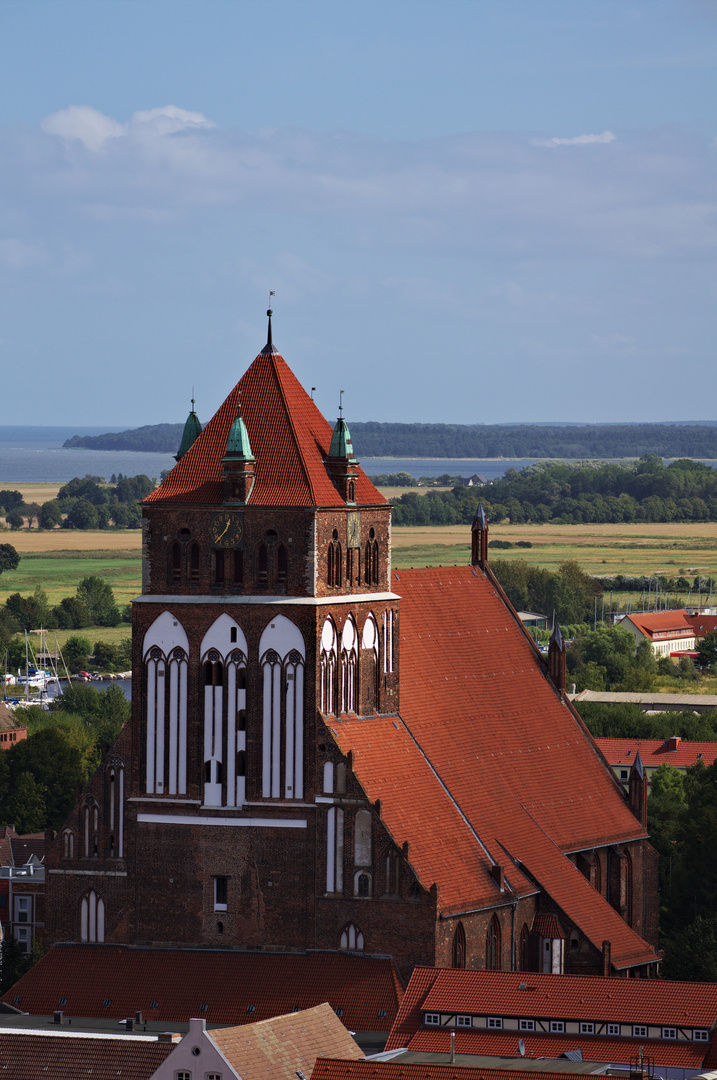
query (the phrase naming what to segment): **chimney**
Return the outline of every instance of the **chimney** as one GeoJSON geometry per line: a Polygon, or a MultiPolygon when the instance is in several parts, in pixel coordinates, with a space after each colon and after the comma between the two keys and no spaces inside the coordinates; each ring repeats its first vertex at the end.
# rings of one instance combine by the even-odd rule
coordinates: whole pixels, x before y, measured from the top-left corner
{"type": "Polygon", "coordinates": [[[454,1030],[450,1034],[450,1060],[453,1065],[455,1062],[455,1046],[456,1034],[454,1030]]]}
{"type": "Polygon", "coordinates": [[[62,1010],[58,1010],[53,1012],[53,1023],[57,1025],[62,1025],[64,1018],[64,1014],[62,1010]]]}
{"type": "Polygon", "coordinates": [[[504,866],[499,864],[494,864],[491,868],[491,875],[493,879],[497,884],[501,892],[503,892],[505,888],[504,871],[504,866]]]}
{"type": "Polygon", "coordinates": [[[549,645],[548,656],[548,674],[555,687],[563,695],[566,687],[566,664],[565,645],[557,619],[555,619],[549,645]]]}
{"type": "Polygon", "coordinates": [[[136,1011],[135,1014],[135,1018],[134,1018],[136,1023],[139,1024],[143,1023],[143,1015],[141,1011],[136,1011]]]}
{"type": "Polygon", "coordinates": [[[167,1031],[168,1032],[161,1032],[157,1034],[157,1041],[163,1043],[173,1043],[179,1040],[180,1036],[176,1033],[167,1031]]]}
{"type": "Polygon", "coordinates": [[[603,971],[602,973],[604,977],[609,977],[611,974],[611,944],[610,940],[604,940],[602,944],[603,958],[603,971]]]}
{"type": "Polygon", "coordinates": [[[667,749],[670,751],[676,751],[681,741],[681,736],[674,735],[667,740],[667,749]]]}

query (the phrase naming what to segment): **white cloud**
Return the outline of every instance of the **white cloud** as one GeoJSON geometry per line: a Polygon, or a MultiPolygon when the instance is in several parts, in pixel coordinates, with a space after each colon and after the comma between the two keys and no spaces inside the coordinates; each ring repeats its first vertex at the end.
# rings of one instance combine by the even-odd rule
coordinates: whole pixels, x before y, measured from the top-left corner
{"type": "Polygon", "coordinates": [[[544,140],[535,139],[531,140],[532,145],[552,147],[561,145],[570,146],[611,143],[617,139],[616,134],[606,129],[602,134],[584,134],[572,137],[554,137],[544,140]]]}
{"type": "Polygon", "coordinates": [[[37,245],[29,243],[14,237],[0,238],[0,265],[14,271],[33,269],[48,262],[48,256],[44,249],[37,245]]]}
{"type": "Polygon", "coordinates": [[[188,130],[207,130],[217,126],[198,112],[185,110],[173,105],[135,112],[128,123],[122,123],[89,106],[73,106],[50,115],[43,120],[41,126],[46,133],[60,136],[69,140],[79,140],[91,151],[98,151],[107,140],[136,135],[143,137],[147,135],[162,136],[188,130]]]}

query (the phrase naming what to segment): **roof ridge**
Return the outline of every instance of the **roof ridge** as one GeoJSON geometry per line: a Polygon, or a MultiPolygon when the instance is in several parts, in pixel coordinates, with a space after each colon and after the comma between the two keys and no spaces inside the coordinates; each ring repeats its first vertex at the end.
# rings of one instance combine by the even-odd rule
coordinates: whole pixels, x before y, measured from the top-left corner
{"type": "Polygon", "coordinates": [[[307,484],[314,505],[317,505],[317,499],[312,480],[304,458],[304,453],[298,437],[292,412],[289,407],[285,390],[276,362],[277,358],[281,360],[289,372],[290,370],[280,352],[276,351],[270,355],[270,361],[288,421],[301,469],[307,484]]]}

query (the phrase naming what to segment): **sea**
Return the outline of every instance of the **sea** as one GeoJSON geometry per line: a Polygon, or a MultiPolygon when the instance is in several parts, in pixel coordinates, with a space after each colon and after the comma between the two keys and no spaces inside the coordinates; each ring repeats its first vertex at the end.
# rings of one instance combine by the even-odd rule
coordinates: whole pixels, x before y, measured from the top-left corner
{"type": "MultiPolygon", "coordinates": [[[[48,483],[65,483],[75,477],[96,476],[109,481],[114,473],[130,476],[141,474],[158,479],[163,471],[175,465],[173,454],[135,451],[113,451],[63,448],[62,443],[74,435],[94,435],[106,433],[107,427],[0,426],[0,486],[15,483],[43,482],[48,483]]],[[[361,459],[362,468],[369,476],[401,472],[406,472],[416,478],[425,477],[434,478],[443,475],[469,477],[477,473],[489,480],[500,478],[509,469],[521,469],[542,459],[533,458],[510,459],[420,458],[366,457],[361,459]]],[[[706,460],[706,464],[716,467],[717,460],[706,460]]]]}

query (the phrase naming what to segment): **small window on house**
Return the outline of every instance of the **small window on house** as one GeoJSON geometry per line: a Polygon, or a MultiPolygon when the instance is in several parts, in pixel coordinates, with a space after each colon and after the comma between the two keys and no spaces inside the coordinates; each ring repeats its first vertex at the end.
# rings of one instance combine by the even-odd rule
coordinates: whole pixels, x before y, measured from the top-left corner
{"type": "Polygon", "coordinates": [[[672,1027],[662,1027],[662,1039],[677,1039],[677,1032],[676,1028],[672,1027]]]}
{"type": "Polygon", "coordinates": [[[433,1026],[440,1025],[440,1015],[437,1013],[430,1013],[426,1012],[424,1017],[426,1025],[431,1025],[433,1026]]]}
{"type": "Polygon", "coordinates": [[[458,1015],[456,1022],[458,1027],[466,1027],[470,1028],[472,1025],[472,1017],[469,1015],[458,1015]]]}
{"type": "Polygon", "coordinates": [[[228,878],[224,876],[216,876],[214,879],[214,911],[227,911],[228,882],[228,878]]]}
{"type": "Polygon", "coordinates": [[[579,936],[577,932],[573,930],[570,936],[570,947],[571,951],[578,951],[579,947],[579,936]]]}
{"type": "Polygon", "coordinates": [[[524,1031],[535,1031],[535,1021],[531,1019],[520,1019],[519,1024],[519,1030],[524,1031]]]}
{"type": "Polygon", "coordinates": [[[693,1041],[709,1041],[709,1031],[706,1029],[693,1029],[693,1041]]]}
{"type": "Polygon", "coordinates": [[[622,780],[626,780],[629,778],[629,774],[627,769],[621,769],[620,772],[620,779],[622,780]]]}
{"type": "Polygon", "coordinates": [[[550,1021],[550,1033],[563,1033],[565,1029],[565,1025],[563,1021],[557,1021],[553,1020],[555,1021],[550,1021]]]}
{"type": "Polygon", "coordinates": [[[607,1023],[607,1034],[610,1036],[619,1036],[621,1033],[620,1025],[613,1023],[607,1023]]]}
{"type": "Polygon", "coordinates": [[[590,1022],[581,1022],[579,1030],[581,1034],[594,1034],[594,1023],[590,1022]]]}
{"type": "Polygon", "coordinates": [[[356,887],[356,895],[360,897],[370,897],[370,879],[368,874],[364,873],[357,874],[356,887]]]}
{"type": "Polygon", "coordinates": [[[503,1029],[503,1019],[499,1017],[487,1017],[487,1027],[490,1029],[503,1029]]]}
{"type": "Polygon", "coordinates": [[[633,1037],[641,1037],[639,1038],[647,1037],[648,1033],[648,1029],[646,1025],[632,1025],[632,1031],[633,1037]]]}
{"type": "Polygon", "coordinates": [[[175,1080],[192,1080],[192,1075],[191,1071],[182,1070],[184,1071],[177,1071],[175,1074],[175,1080]]]}
{"type": "Polygon", "coordinates": [[[222,1080],[221,1073],[208,1073],[206,1076],[206,1080],[222,1080]]]}

